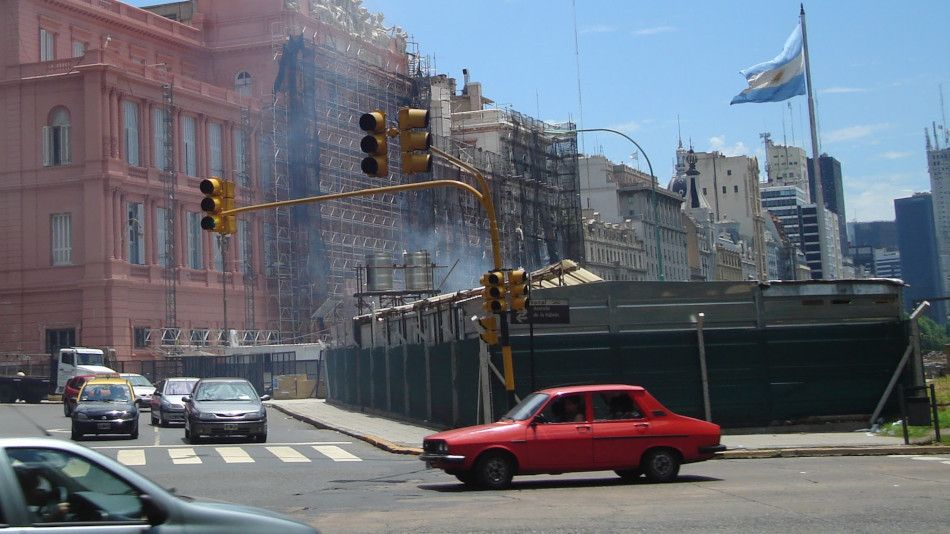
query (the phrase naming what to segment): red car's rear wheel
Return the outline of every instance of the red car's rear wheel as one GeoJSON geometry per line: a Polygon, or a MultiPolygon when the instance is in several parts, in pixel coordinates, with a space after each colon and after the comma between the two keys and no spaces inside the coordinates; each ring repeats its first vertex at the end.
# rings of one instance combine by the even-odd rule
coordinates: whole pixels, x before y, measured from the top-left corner
{"type": "Polygon", "coordinates": [[[653,482],[669,482],[675,480],[678,474],[681,461],[678,453],[671,449],[654,449],[646,453],[643,458],[640,467],[648,479],[653,482]]]}

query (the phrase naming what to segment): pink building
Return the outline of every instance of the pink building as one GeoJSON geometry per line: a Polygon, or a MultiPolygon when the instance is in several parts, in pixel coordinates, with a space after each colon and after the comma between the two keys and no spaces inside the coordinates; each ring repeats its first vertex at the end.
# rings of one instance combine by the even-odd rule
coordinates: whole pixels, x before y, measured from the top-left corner
{"type": "MultiPolygon", "coordinates": [[[[224,328],[267,339],[285,332],[277,256],[285,252],[268,241],[280,240],[281,226],[267,226],[276,213],[255,212],[239,217],[238,232],[229,238],[226,259],[222,265],[219,235],[200,230],[199,180],[216,175],[236,183],[238,206],[275,200],[275,186],[284,172],[272,156],[267,134],[280,130],[267,107],[280,66],[274,55],[288,36],[306,30],[306,37],[325,49],[341,50],[356,38],[346,18],[358,3],[347,0],[302,8],[282,0],[199,0],[154,8],[170,18],[112,0],[0,0],[0,81],[0,324],[0,353],[40,353],[71,345],[114,348],[120,360],[153,358],[180,345],[215,345],[226,339],[224,328]]],[[[349,114],[319,128],[319,140],[344,147],[333,165],[359,177],[358,129],[351,115],[376,103],[354,99],[349,114]]],[[[374,31],[375,40],[359,37],[361,47],[383,61],[382,76],[407,71],[405,44],[374,31]]],[[[319,307],[328,295],[322,294],[307,306],[319,307]]],[[[311,327],[304,327],[303,335],[319,334],[311,327]]]]}

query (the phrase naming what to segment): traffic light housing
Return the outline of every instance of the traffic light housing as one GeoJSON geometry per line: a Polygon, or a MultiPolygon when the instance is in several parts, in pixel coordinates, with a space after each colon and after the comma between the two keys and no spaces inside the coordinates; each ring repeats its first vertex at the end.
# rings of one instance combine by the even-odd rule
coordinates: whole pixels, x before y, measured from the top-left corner
{"type": "Polygon", "coordinates": [[[506,294],[504,273],[501,271],[491,271],[482,276],[481,283],[484,287],[483,292],[483,308],[486,312],[493,313],[501,313],[507,310],[506,294]]]}
{"type": "Polygon", "coordinates": [[[201,228],[209,232],[213,231],[223,235],[233,234],[234,216],[223,215],[223,212],[234,208],[233,183],[229,183],[217,177],[211,177],[201,181],[198,188],[205,196],[200,205],[205,214],[200,223],[201,228]]]}
{"type": "Polygon", "coordinates": [[[361,115],[359,122],[360,128],[367,134],[361,139],[360,146],[361,150],[368,155],[361,161],[361,170],[370,177],[384,177],[388,175],[388,142],[386,132],[386,114],[380,109],[361,115]]]}
{"type": "Polygon", "coordinates": [[[234,184],[217,177],[212,177],[200,181],[199,188],[205,196],[200,205],[205,214],[200,223],[201,228],[209,232],[213,231],[223,235],[229,235],[234,233],[236,229],[236,221],[234,216],[222,213],[234,209],[234,184]]]}
{"type": "Polygon", "coordinates": [[[409,175],[419,172],[430,172],[432,165],[432,156],[428,152],[431,145],[431,134],[426,131],[416,131],[414,130],[428,128],[429,122],[429,110],[400,107],[398,111],[398,125],[400,140],[400,146],[402,151],[401,166],[403,173],[409,175]]]}
{"type": "Polygon", "coordinates": [[[477,319],[479,334],[481,339],[488,345],[497,345],[500,341],[498,329],[498,323],[497,319],[493,314],[486,317],[482,317],[477,319]]]}
{"type": "Polygon", "coordinates": [[[524,270],[513,270],[508,273],[508,293],[510,297],[510,310],[515,311],[524,309],[527,305],[528,293],[528,280],[524,270]]]}

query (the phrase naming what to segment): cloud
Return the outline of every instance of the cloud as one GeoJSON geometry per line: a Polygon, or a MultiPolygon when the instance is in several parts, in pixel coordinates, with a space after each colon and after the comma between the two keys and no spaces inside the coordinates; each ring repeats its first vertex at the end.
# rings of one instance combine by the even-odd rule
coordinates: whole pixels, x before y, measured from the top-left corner
{"type": "Polygon", "coordinates": [[[616,130],[627,134],[631,134],[636,132],[640,130],[642,126],[642,123],[635,121],[628,121],[630,122],[610,126],[609,129],[616,130]]]}
{"type": "Polygon", "coordinates": [[[860,125],[848,127],[824,133],[821,137],[823,143],[832,143],[850,141],[870,136],[875,133],[881,131],[891,128],[891,124],[883,123],[885,124],[865,125],[860,125]]]}
{"type": "Polygon", "coordinates": [[[845,93],[854,93],[867,92],[871,90],[862,88],[836,87],[832,87],[827,89],[822,90],[819,92],[824,94],[845,93]]]}
{"type": "Polygon", "coordinates": [[[727,146],[726,143],[725,136],[716,136],[708,138],[709,147],[708,152],[718,152],[726,156],[745,156],[750,152],[749,148],[741,141],[736,143],[731,146],[727,146]]]}
{"type": "Polygon", "coordinates": [[[882,154],[881,153],[881,157],[888,159],[898,159],[908,157],[916,155],[911,152],[903,152],[889,151],[882,154]]]}
{"type": "Polygon", "coordinates": [[[894,220],[894,213],[893,202],[895,198],[911,197],[914,192],[928,189],[921,181],[921,177],[908,173],[890,173],[890,174],[855,176],[844,176],[843,181],[845,188],[845,194],[848,220],[868,221],[885,220],[894,220]]]}
{"type": "Polygon", "coordinates": [[[605,33],[611,33],[617,31],[617,27],[608,25],[589,25],[587,26],[583,26],[580,30],[580,34],[605,33]]]}
{"type": "Polygon", "coordinates": [[[632,32],[634,35],[643,36],[655,35],[658,34],[671,32],[675,31],[675,27],[669,26],[660,26],[658,27],[641,29],[639,30],[635,30],[632,32]]]}

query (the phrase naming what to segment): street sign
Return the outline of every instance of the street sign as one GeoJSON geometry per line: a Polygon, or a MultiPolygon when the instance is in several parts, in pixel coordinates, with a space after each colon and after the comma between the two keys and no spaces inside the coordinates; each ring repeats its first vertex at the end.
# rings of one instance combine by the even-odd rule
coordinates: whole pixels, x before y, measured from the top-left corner
{"type": "Polygon", "coordinates": [[[568,299],[537,299],[529,298],[527,308],[512,313],[511,318],[511,322],[515,324],[570,324],[570,311],[568,299]]]}

